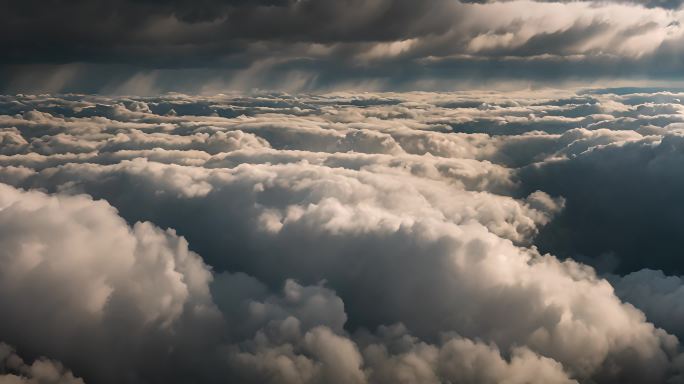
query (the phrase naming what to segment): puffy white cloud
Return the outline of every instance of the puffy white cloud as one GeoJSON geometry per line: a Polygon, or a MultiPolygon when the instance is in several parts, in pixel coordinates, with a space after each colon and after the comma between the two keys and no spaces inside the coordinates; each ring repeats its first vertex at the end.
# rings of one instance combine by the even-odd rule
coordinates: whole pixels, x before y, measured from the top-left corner
{"type": "Polygon", "coordinates": [[[381,327],[378,337],[372,337],[368,340],[364,340],[365,346],[363,353],[368,363],[368,371],[373,382],[384,383],[439,383],[447,381],[457,383],[577,383],[568,377],[562,366],[554,360],[537,355],[526,348],[515,348],[510,355],[510,361],[504,359],[495,345],[477,342],[454,335],[446,336],[439,345],[433,345],[422,342],[407,333],[403,326],[397,325],[390,327],[381,327]]]}
{"type": "Polygon", "coordinates": [[[215,327],[220,317],[212,302],[208,286],[212,275],[199,257],[187,249],[187,242],[170,231],[163,231],[147,223],[140,223],[130,228],[109,204],[83,196],[49,196],[39,192],[25,192],[0,184],[0,222],[2,227],[0,261],[3,266],[0,276],[0,304],[4,313],[0,332],[5,340],[26,350],[57,357],[87,375],[99,381],[113,382],[134,379],[132,375],[151,374],[144,369],[158,370],[153,361],[165,361],[175,354],[171,347],[198,348],[202,340],[192,340],[201,335],[184,334],[183,328],[203,326],[215,327]],[[142,360],[148,360],[150,364],[138,373],[135,367],[142,360]],[[160,354],[153,358],[148,353],[160,354]]]}
{"type": "Polygon", "coordinates": [[[6,344],[0,342],[0,383],[5,384],[85,384],[82,379],[74,376],[72,372],[64,368],[62,364],[58,362],[44,358],[37,359],[33,363],[28,364],[15,352],[13,348],[6,344]]]}
{"type": "Polygon", "coordinates": [[[119,133],[105,141],[100,149],[104,152],[117,152],[123,150],[165,149],[186,151],[191,150],[200,150],[210,154],[233,151],[237,149],[264,148],[269,146],[265,140],[250,134],[238,130],[225,132],[219,131],[212,134],[206,133],[197,133],[193,135],[183,136],[159,132],[148,133],[138,130],[132,130],[125,133],[119,133]]]}

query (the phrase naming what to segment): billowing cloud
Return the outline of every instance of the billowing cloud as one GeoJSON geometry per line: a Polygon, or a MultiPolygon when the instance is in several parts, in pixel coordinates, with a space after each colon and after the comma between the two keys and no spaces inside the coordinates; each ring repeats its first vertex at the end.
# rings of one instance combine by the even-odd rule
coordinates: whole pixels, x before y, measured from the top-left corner
{"type": "Polygon", "coordinates": [[[96,383],[218,382],[329,383],[574,383],[677,382],[682,369],[677,308],[680,264],[676,259],[679,163],[682,120],[680,94],[606,91],[576,92],[548,90],[537,94],[492,92],[292,95],[283,94],[137,97],[70,96],[4,96],[0,102],[0,278],[0,339],[19,350],[29,364],[12,357],[4,371],[15,380],[32,380],[34,364],[44,364],[56,380],[83,380],[96,383]],[[648,221],[648,230],[633,225],[648,221]]]}
{"type": "Polygon", "coordinates": [[[16,353],[12,347],[4,343],[0,343],[0,382],[4,384],[37,384],[41,383],[50,384],[84,384],[83,380],[75,376],[59,362],[44,358],[40,358],[29,364],[27,363],[16,353]]]}

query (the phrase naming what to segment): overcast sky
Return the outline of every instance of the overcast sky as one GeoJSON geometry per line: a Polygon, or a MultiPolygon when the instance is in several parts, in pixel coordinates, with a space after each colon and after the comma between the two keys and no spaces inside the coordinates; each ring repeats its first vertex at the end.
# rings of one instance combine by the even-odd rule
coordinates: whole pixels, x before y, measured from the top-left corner
{"type": "Polygon", "coordinates": [[[453,0],[181,0],[171,1],[149,0],[39,0],[15,1],[3,0],[3,11],[0,16],[0,89],[5,92],[70,91],[136,94],[152,94],[162,91],[217,93],[232,90],[264,89],[290,91],[333,90],[444,90],[488,87],[587,84],[597,81],[614,84],[672,83],[682,80],[683,14],[678,0],[570,2],[520,0],[470,3],[453,0]]]}

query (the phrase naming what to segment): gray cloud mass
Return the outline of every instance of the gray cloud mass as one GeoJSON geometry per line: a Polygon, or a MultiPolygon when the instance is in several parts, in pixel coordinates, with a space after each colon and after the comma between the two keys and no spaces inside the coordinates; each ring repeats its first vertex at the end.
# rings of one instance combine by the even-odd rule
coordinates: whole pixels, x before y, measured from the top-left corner
{"type": "Polygon", "coordinates": [[[270,89],[288,91],[373,90],[446,90],[494,87],[525,86],[529,84],[590,84],[595,81],[618,84],[651,81],[681,84],[682,40],[684,15],[679,1],[531,1],[527,0],[474,2],[451,0],[235,0],[167,1],[155,0],[3,1],[0,19],[0,91],[8,93],[93,92],[108,94],[156,94],[167,91],[211,94],[233,90],[270,89]]]}

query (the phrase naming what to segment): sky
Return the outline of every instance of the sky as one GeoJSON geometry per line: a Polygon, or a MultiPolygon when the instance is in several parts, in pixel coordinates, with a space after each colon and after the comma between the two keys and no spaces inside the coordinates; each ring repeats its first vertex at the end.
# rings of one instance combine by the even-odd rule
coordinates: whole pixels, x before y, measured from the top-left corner
{"type": "Polygon", "coordinates": [[[502,89],[547,86],[591,85],[682,84],[683,17],[679,0],[534,1],[378,0],[113,0],[43,0],[4,1],[0,24],[0,91],[7,93],[76,92],[131,95],[153,95],[166,91],[212,94],[229,91],[276,90],[289,92],[353,90],[380,91],[502,89]]]}
{"type": "Polygon", "coordinates": [[[684,384],[684,299],[684,175],[683,6],[677,1],[644,1],[250,0],[0,0],[0,384],[684,384]]]}

